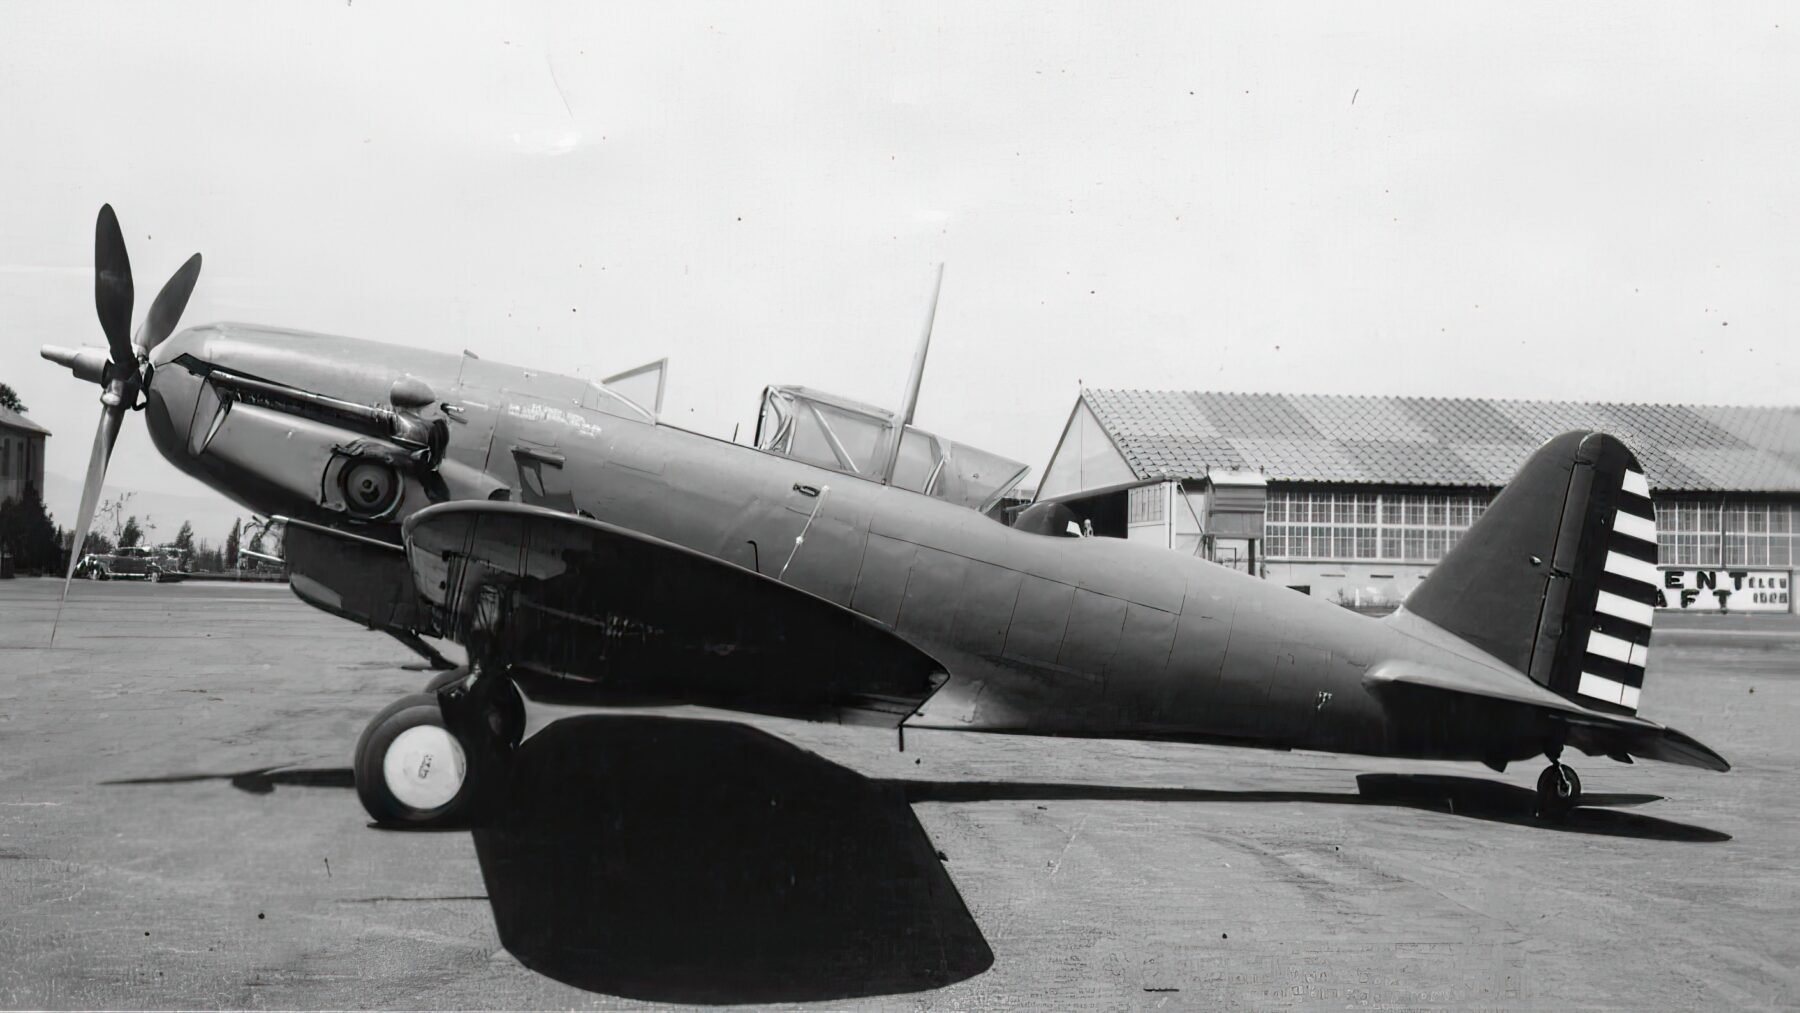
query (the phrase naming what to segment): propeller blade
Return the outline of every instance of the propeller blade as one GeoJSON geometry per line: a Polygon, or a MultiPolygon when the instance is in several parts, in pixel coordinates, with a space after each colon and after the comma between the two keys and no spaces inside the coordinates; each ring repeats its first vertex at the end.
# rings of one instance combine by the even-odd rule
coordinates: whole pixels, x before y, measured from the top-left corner
{"type": "Polygon", "coordinates": [[[95,243],[95,282],[96,306],[102,327],[106,335],[113,363],[121,369],[134,360],[129,337],[134,295],[131,270],[124,240],[116,215],[108,203],[102,207],[97,221],[95,243]]]}
{"type": "Polygon", "coordinates": [[[202,260],[201,254],[196,253],[167,281],[155,299],[133,342],[136,352],[141,355],[147,355],[172,333],[183,312],[199,276],[202,260]]]}
{"type": "Polygon", "coordinates": [[[110,457],[119,432],[122,417],[127,409],[125,405],[106,405],[103,409],[84,482],[77,523],[74,533],[68,570],[65,576],[64,598],[90,528],[102,487],[110,457]]]}

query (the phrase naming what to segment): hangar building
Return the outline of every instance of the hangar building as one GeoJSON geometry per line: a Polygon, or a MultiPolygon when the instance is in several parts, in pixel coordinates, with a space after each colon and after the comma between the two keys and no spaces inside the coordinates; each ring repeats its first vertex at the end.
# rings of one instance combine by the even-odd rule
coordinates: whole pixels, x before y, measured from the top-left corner
{"type": "Polygon", "coordinates": [[[36,489],[41,497],[44,487],[44,442],[49,432],[23,415],[0,406],[0,502],[20,498],[28,486],[36,489]]]}
{"type": "Polygon", "coordinates": [[[1667,608],[1791,612],[1788,584],[1800,561],[1800,408],[1715,406],[1083,389],[1074,406],[1039,485],[1039,500],[1062,498],[1099,534],[1141,540],[1195,554],[1351,606],[1380,612],[1398,605],[1481,514],[1492,497],[1536,448],[1557,434],[1582,427],[1606,431],[1626,441],[1638,455],[1651,485],[1667,608]]]}

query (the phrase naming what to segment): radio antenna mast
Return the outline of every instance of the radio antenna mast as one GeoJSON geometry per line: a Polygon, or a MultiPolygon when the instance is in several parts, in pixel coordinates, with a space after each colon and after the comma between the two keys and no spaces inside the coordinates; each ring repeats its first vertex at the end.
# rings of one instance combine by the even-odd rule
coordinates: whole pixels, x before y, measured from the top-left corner
{"type": "Polygon", "coordinates": [[[885,459],[880,473],[882,484],[891,484],[897,463],[905,428],[913,422],[934,325],[944,273],[944,263],[937,266],[935,283],[921,337],[911,365],[899,412],[895,415],[895,423],[890,431],[887,444],[884,448],[885,459]]]}

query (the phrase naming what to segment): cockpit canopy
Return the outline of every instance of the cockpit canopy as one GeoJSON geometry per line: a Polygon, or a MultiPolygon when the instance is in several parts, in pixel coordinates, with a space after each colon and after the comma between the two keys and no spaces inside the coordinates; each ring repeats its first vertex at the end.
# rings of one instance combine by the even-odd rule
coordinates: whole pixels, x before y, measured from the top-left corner
{"type": "MultiPolygon", "coordinates": [[[[893,412],[801,386],[772,386],[765,389],[755,442],[758,449],[843,473],[880,482],[884,461],[877,460],[896,421],[893,412]]],[[[902,440],[892,484],[986,513],[1019,483],[1029,469],[1026,465],[907,425],[902,440]]]]}

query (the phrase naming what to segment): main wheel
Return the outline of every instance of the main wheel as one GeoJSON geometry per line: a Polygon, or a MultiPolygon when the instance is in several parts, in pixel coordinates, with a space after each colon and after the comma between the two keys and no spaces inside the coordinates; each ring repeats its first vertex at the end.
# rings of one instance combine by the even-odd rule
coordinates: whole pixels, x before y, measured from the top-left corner
{"type": "Polygon", "coordinates": [[[1537,784],[1538,803],[1537,816],[1541,819],[1562,820],[1581,803],[1581,785],[1579,777],[1572,767],[1558,762],[1548,766],[1539,777],[1537,784]]]}
{"type": "Polygon", "coordinates": [[[422,693],[404,697],[385,708],[368,724],[357,743],[354,766],[357,794],[369,815],[383,825],[417,828],[460,826],[468,815],[474,793],[467,749],[445,724],[438,697],[422,693]]]}

